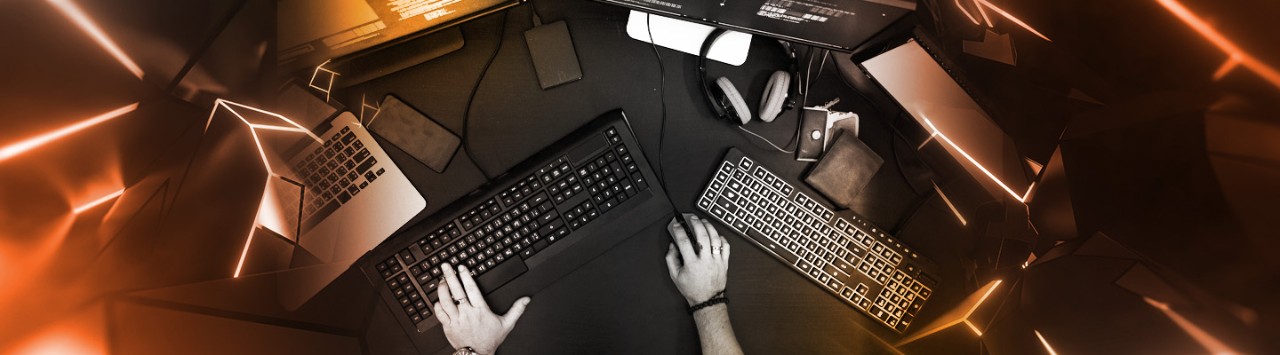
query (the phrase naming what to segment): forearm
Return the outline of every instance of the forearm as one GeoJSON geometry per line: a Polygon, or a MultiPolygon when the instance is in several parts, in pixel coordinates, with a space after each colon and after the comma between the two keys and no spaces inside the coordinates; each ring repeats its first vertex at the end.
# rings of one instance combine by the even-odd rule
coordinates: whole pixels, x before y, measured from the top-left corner
{"type": "Polygon", "coordinates": [[[696,311],[693,315],[700,339],[703,355],[736,355],[743,353],[737,341],[730,322],[727,310],[727,305],[721,304],[696,311]]]}

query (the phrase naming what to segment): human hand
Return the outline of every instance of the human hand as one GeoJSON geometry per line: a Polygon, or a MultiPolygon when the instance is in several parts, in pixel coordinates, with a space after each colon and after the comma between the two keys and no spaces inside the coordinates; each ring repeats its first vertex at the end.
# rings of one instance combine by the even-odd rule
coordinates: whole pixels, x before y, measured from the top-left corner
{"type": "Polygon", "coordinates": [[[722,237],[710,222],[691,215],[689,219],[689,225],[694,234],[701,250],[695,250],[686,232],[674,218],[669,224],[668,229],[676,241],[669,245],[666,260],[670,275],[675,284],[690,306],[706,301],[725,289],[730,249],[726,239],[722,237]]]}
{"type": "Polygon", "coordinates": [[[492,312],[471,274],[465,266],[459,266],[457,273],[450,264],[445,263],[441,267],[446,280],[438,288],[439,301],[433,307],[448,340],[455,349],[470,347],[477,353],[486,355],[493,354],[512,329],[532,299],[526,297],[516,300],[506,315],[498,315],[492,312]]]}

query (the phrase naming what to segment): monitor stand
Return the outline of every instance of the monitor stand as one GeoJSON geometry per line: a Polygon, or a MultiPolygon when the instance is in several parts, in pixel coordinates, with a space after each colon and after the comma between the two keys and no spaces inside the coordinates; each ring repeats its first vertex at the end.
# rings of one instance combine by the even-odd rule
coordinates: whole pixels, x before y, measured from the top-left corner
{"type": "Polygon", "coordinates": [[[341,73],[342,79],[334,82],[334,89],[343,88],[357,85],[428,61],[445,55],[461,49],[465,44],[460,27],[454,26],[388,47],[351,57],[337,60],[330,64],[329,69],[341,73]]]}

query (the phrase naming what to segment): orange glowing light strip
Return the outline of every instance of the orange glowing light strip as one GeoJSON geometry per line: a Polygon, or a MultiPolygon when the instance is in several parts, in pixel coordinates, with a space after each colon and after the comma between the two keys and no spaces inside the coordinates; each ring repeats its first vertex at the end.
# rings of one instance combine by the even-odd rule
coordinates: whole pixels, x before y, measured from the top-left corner
{"type": "Polygon", "coordinates": [[[218,106],[225,108],[252,129],[266,129],[298,132],[306,134],[318,142],[323,143],[323,140],[306,128],[295,122],[279,114],[234,102],[222,99],[216,99],[214,109],[211,113],[206,124],[205,130],[207,131],[217,111],[218,106]],[[279,119],[286,123],[290,126],[280,126],[251,123],[231,106],[247,109],[279,119]]]}
{"type": "Polygon", "coordinates": [[[990,296],[1002,283],[1002,280],[995,280],[990,282],[974,293],[967,297],[953,310],[948,312],[926,328],[899,341],[896,345],[898,347],[915,341],[961,323],[963,323],[978,336],[982,336],[981,330],[968,319],[990,296]],[[978,292],[983,292],[979,298],[974,301],[973,297],[978,292]],[[957,313],[963,309],[963,314],[957,313]],[[943,319],[949,319],[944,322],[943,319]],[[972,305],[968,305],[971,301],[972,305]]]}
{"type": "Polygon", "coordinates": [[[360,121],[362,126],[366,126],[370,125],[377,116],[380,111],[380,103],[377,107],[369,104],[365,101],[366,97],[362,93],[360,116],[360,121]],[[364,113],[366,112],[366,108],[373,109],[373,114],[367,122],[364,121],[364,113]]]}
{"type": "Polygon", "coordinates": [[[309,130],[297,128],[298,127],[287,127],[270,125],[256,124],[249,124],[250,127],[255,129],[274,130],[280,131],[299,132],[297,133],[309,132],[309,130]]]}
{"type": "Polygon", "coordinates": [[[138,103],[133,103],[99,115],[57,130],[37,136],[0,148],[0,161],[3,161],[53,141],[79,131],[110,120],[130,112],[137,108],[138,103]]]}
{"type": "Polygon", "coordinates": [[[976,304],[965,314],[964,318],[968,318],[977,308],[985,302],[994,291],[997,288],[1002,284],[1002,280],[995,280],[991,285],[980,298],[976,304]]]}
{"type": "Polygon", "coordinates": [[[110,54],[133,74],[138,78],[142,80],[144,74],[142,69],[113,42],[98,25],[91,20],[83,10],[69,0],[46,0],[65,16],[79,27],[91,37],[110,54]]]}
{"type": "Polygon", "coordinates": [[[1213,80],[1220,80],[1224,77],[1230,72],[1234,70],[1240,64],[1239,59],[1233,56],[1222,64],[1213,74],[1213,80]]]}
{"type": "Polygon", "coordinates": [[[1028,186],[1028,190],[1020,196],[992,173],[980,163],[947,137],[946,135],[940,132],[937,128],[928,118],[921,114],[921,117],[933,132],[933,136],[936,136],[939,140],[948,144],[961,154],[964,158],[974,165],[1005,191],[1018,201],[1025,203],[1034,187],[1034,182],[1028,186]]]}
{"type": "Polygon", "coordinates": [[[966,319],[962,322],[969,327],[968,328],[978,336],[981,337],[983,333],[978,329],[976,325],[975,325],[967,319],[966,319]]]}
{"type": "Polygon", "coordinates": [[[964,315],[961,319],[977,336],[981,337],[982,333],[977,326],[968,319],[989,297],[994,291],[997,288],[1002,284],[1002,280],[995,280],[981,297],[979,299],[964,315]]]}
{"type": "Polygon", "coordinates": [[[970,20],[974,25],[981,24],[978,19],[973,16],[959,0],[954,1],[959,10],[970,20]]]}
{"type": "Polygon", "coordinates": [[[1052,347],[1041,333],[1037,330],[1032,330],[1042,344],[1046,350],[1050,355],[1057,355],[1057,353],[1052,347]]]}
{"type": "Polygon", "coordinates": [[[1212,354],[1238,354],[1241,352],[1236,351],[1203,329],[1193,323],[1169,307],[1169,305],[1147,297],[1143,297],[1144,301],[1161,311],[1163,313],[1180,328],[1190,336],[1193,340],[1197,342],[1212,354]]]}
{"type": "MultiPolygon", "coordinates": [[[[981,6],[978,6],[979,11],[986,20],[986,15],[982,8],[983,6],[987,7],[1016,24],[1043,39],[1047,41],[1052,42],[1049,38],[1022,21],[1011,14],[997,7],[985,0],[974,0],[981,6]]],[[[987,19],[989,26],[991,20],[987,19]]]]}
{"type": "Polygon", "coordinates": [[[85,211],[102,204],[115,198],[120,196],[124,193],[125,189],[123,188],[121,189],[101,197],[91,202],[78,206],[73,209],[73,214],[79,214],[85,211]]]}
{"type": "Polygon", "coordinates": [[[323,67],[332,60],[326,60],[315,68],[308,84],[308,86],[326,94],[326,102],[330,101],[330,94],[335,78],[341,74],[323,67]],[[329,73],[328,85],[324,88],[315,85],[316,77],[322,71],[329,73]]]}
{"type": "Polygon", "coordinates": [[[978,0],[974,0],[974,4],[983,20],[989,28],[994,28],[994,24],[991,20],[989,16],[983,8],[984,1],[978,0]]]}
{"type": "MultiPolygon", "coordinates": [[[[255,233],[259,223],[260,213],[255,213],[255,217],[247,237],[240,257],[237,263],[235,270],[233,274],[233,278],[238,278],[242,271],[249,250],[255,233]]],[[[267,191],[270,187],[270,181],[268,180],[264,187],[263,196],[267,196],[267,191]]],[[[261,202],[259,205],[259,209],[261,209],[261,202]]]]}
{"type": "MultiPolygon", "coordinates": [[[[205,130],[207,131],[219,108],[224,108],[249,127],[257,150],[269,177],[264,187],[263,196],[267,196],[267,191],[270,187],[270,178],[278,176],[272,169],[258,134],[258,129],[304,133],[319,143],[323,143],[322,139],[309,130],[297,123],[279,114],[234,102],[222,99],[217,99],[206,124],[205,130]],[[273,117],[285,122],[288,126],[282,126],[252,123],[237,111],[236,108],[242,108],[273,117]]],[[[238,278],[243,270],[243,266],[252,242],[253,236],[259,224],[259,213],[255,213],[255,217],[235,269],[233,277],[238,278]]],[[[258,208],[261,209],[261,201],[258,208]]]]}
{"type": "Polygon", "coordinates": [[[1156,1],[1228,55],[1230,61],[1234,61],[1255,73],[1276,87],[1280,88],[1280,73],[1274,68],[1263,63],[1259,60],[1244,51],[1187,8],[1175,0],[1158,0],[1156,1]]]}
{"type": "Polygon", "coordinates": [[[950,209],[958,220],[963,224],[961,225],[967,225],[967,220],[963,217],[955,206],[936,184],[931,181],[932,186],[941,198],[950,209]]]}

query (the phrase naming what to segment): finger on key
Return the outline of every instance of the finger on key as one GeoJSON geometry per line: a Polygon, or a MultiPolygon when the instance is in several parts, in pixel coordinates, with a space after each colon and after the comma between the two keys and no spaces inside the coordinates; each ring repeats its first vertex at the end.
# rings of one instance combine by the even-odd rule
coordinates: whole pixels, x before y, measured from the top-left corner
{"type": "Polygon", "coordinates": [[[453,266],[448,263],[444,263],[441,267],[445,276],[445,279],[452,297],[448,299],[442,299],[452,303],[456,299],[467,300],[467,295],[462,284],[457,275],[457,273],[453,266]]]}
{"type": "Polygon", "coordinates": [[[452,293],[449,286],[446,281],[441,281],[437,291],[438,297],[437,306],[442,308],[444,314],[451,319],[457,315],[458,309],[456,304],[452,301],[453,299],[452,293]]]}
{"type": "Polygon", "coordinates": [[[690,225],[695,235],[699,248],[698,252],[700,257],[707,255],[708,249],[710,246],[710,241],[708,237],[708,233],[706,230],[706,226],[702,223],[701,219],[695,216],[690,216],[690,225]]]}
{"type": "Polygon", "coordinates": [[[460,278],[467,297],[471,305],[484,309],[489,309],[481,291],[465,265],[459,266],[460,274],[460,278]]]}
{"type": "MultiPolygon", "coordinates": [[[[700,220],[700,222],[703,226],[707,232],[710,246],[713,250],[719,248],[723,243],[725,239],[721,238],[711,221],[705,220],[700,220]]],[[[716,252],[718,255],[719,251],[716,252]]]]}
{"type": "Polygon", "coordinates": [[[681,255],[682,259],[686,265],[693,261],[697,256],[690,242],[689,237],[676,219],[673,219],[671,223],[669,223],[668,228],[669,231],[675,240],[675,243],[681,255]]]}
{"type": "Polygon", "coordinates": [[[438,321],[443,325],[449,325],[452,319],[450,315],[444,309],[443,304],[448,302],[436,302],[432,307],[434,310],[438,321]]]}

